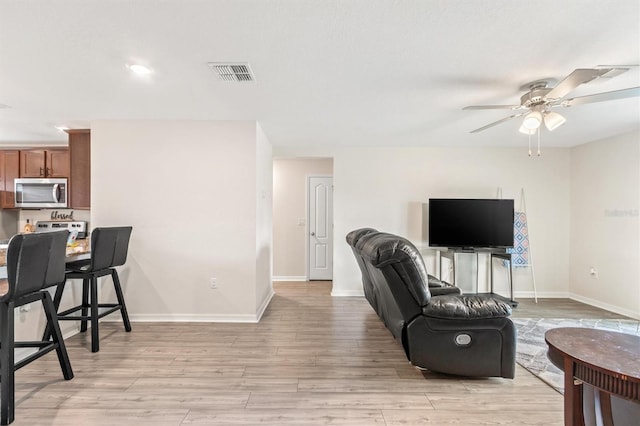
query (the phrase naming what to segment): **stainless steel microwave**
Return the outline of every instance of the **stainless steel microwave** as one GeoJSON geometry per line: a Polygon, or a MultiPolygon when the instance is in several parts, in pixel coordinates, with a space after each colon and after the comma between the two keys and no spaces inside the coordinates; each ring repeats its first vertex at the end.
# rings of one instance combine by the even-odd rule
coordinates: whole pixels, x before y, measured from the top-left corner
{"type": "Polygon", "coordinates": [[[40,178],[16,178],[14,186],[15,190],[15,206],[22,208],[67,208],[67,192],[68,184],[67,179],[61,178],[52,179],[40,178]]]}

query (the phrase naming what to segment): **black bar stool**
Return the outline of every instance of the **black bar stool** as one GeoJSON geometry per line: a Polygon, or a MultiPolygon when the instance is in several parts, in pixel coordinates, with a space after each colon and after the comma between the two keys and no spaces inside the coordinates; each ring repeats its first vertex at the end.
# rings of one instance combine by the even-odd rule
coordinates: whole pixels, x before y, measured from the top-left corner
{"type": "MultiPolygon", "coordinates": [[[[66,279],[83,279],[82,304],[58,313],[58,320],[72,320],[81,321],[80,331],[84,333],[87,329],[87,321],[91,320],[91,344],[92,352],[99,352],[98,319],[120,310],[126,332],[131,332],[131,327],[116,267],[124,264],[127,258],[128,248],[132,227],[121,227],[95,228],[91,235],[91,255],[90,259],[67,263],[66,279]],[[98,293],[97,278],[111,274],[118,303],[98,303],[98,293]],[[81,315],[73,315],[79,311],[81,315]]],[[[58,310],[66,282],[57,287],[54,304],[58,310]]]]}
{"type": "Polygon", "coordinates": [[[4,425],[13,422],[15,413],[15,388],[14,375],[15,371],[51,351],[55,349],[65,380],[73,379],[73,373],[59,325],[55,308],[50,295],[44,288],[62,283],[65,279],[65,254],[68,231],[38,234],[18,234],[10,239],[6,253],[7,279],[0,280],[0,287],[7,290],[0,298],[0,423],[4,425]],[[37,301],[42,301],[45,314],[49,336],[41,341],[15,341],[14,330],[14,308],[37,301]],[[15,362],[14,355],[14,348],[37,348],[38,350],[25,358],[15,362]]]}

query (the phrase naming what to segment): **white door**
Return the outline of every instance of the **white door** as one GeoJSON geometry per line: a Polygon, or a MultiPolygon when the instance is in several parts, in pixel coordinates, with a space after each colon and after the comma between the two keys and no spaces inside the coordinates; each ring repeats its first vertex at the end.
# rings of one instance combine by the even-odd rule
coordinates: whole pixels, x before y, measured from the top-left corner
{"type": "Polygon", "coordinates": [[[322,177],[308,177],[308,214],[309,248],[308,252],[309,280],[332,280],[333,260],[333,222],[332,218],[333,204],[333,178],[324,176],[322,177]]]}

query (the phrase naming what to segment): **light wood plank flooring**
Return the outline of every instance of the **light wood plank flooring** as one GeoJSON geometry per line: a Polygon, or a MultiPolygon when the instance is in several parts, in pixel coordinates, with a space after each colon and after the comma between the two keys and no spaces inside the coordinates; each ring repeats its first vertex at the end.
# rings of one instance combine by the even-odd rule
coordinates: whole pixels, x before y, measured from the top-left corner
{"type": "MultiPolygon", "coordinates": [[[[91,354],[88,335],[80,334],[66,340],[75,378],[70,381],[63,381],[56,356],[52,353],[16,372],[16,425],[263,425],[450,425],[563,425],[563,397],[518,365],[515,379],[462,379],[417,370],[408,363],[400,344],[393,339],[363,297],[334,298],[330,296],[331,282],[275,283],[276,293],[260,324],[196,323],[134,323],[132,332],[126,334],[119,323],[102,323],[100,353],[91,354]]],[[[572,310],[589,309],[576,302],[551,301],[536,305],[523,302],[515,315],[535,317],[536,310],[547,317],[572,310]]]]}
{"type": "Polygon", "coordinates": [[[569,299],[557,299],[539,298],[537,303],[532,299],[518,299],[519,305],[513,312],[512,316],[516,318],[567,318],[578,319],[583,318],[606,319],[631,319],[625,316],[588,305],[569,299]]]}

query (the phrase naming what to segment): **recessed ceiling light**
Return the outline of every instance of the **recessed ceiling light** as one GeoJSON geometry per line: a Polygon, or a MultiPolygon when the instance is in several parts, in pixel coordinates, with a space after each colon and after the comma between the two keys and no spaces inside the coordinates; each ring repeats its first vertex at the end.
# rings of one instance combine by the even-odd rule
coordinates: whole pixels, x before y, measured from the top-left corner
{"type": "Polygon", "coordinates": [[[137,64],[127,64],[127,68],[132,72],[137,75],[144,76],[148,75],[152,73],[151,69],[143,65],[137,64]]]}

